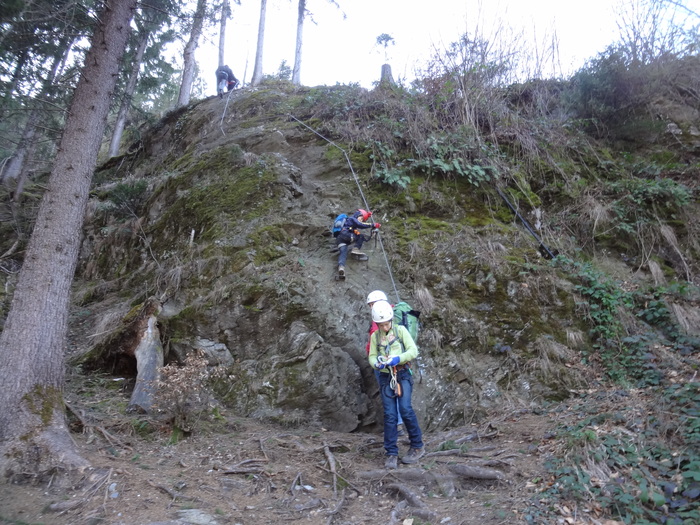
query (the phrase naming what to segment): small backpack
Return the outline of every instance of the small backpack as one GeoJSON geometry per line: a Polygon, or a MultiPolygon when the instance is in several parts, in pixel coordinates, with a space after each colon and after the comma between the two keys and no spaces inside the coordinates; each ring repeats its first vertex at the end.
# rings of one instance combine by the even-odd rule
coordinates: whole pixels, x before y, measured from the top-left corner
{"type": "Polygon", "coordinates": [[[399,325],[403,325],[408,330],[414,341],[417,345],[420,328],[420,324],[419,320],[420,312],[413,309],[405,302],[400,302],[394,306],[394,322],[399,325]]]}
{"type": "Polygon", "coordinates": [[[336,217],[333,224],[332,231],[333,237],[337,238],[341,232],[344,226],[345,222],[348,217],[344,212],[336,217]]]}

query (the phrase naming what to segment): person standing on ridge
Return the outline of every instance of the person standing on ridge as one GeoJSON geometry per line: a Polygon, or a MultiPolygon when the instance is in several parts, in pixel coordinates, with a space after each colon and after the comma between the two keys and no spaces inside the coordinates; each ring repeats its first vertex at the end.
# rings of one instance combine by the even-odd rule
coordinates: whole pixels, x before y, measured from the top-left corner
{"type": "MultiPolygon", "coordinates": [[[[369,293],[367,297],[367,305],[369,306],[370,310],[377,301],[388,301],[388,298],[384,292],[380,290],[376,290],[369,293]]],[[[368,338],[366,346],[366,352],[369,356],[370,348],[371,335],[378,329],[377,323],[372,320],[368,333],[368,338]]],[[[400,411],[398,408],[398,397],[397,400],[397,435],[401,437],[404,433],[402,429],[403,421],[400,411]]],[[[374,371],[378,383],[381,387],[380,375],[381,371],[375,368],[374,371]]]]}
{"type": "Polygon", "coordinates": [[[358,209],[353,215],[346,218],[340,232],[336,238],[336,242],[339,249],[338,268],[338,275],[343,280],[345,276],[345,266],[350,245],[355,243],[350,253],[357,258],[367,258],[366,254],[361,251],[363,243],[371,237],[366,237],[359,230],[372,228],[376,230],[380,228],[380,224],[370,222],[372,213],[362,209],[358,209]]]}
{"type": "Polygon", "coordinates": [[[413,383],[413,377],[409,363],[418,356],[418,349],[409,332],[404,326],[393,324],[394,313],[393,308],[387,301],[377,301],[372,308],[372,319],[378,326],[378,330],[370,337],[370,350],[368,358],[370,365],[375,369],[380,370],[380,390],[384,414],[384,446],[386,454],[385,469],[397,469],[398,450],[397,417],[400,412],[411,444],[409,450],[400,460],[405,464],[415,464],[425,453],[420,426],[411,402],[413,383]]]}
{"type": "Polygon", "coordinates": [[[218,95],[220,98],[223,97],[224,89],[230,91],[235,88],[238,84],[238,80],[234,75],[231,69],[228,65],[224,65],[218,67],[216,71],[217,85],[218,95]]]}

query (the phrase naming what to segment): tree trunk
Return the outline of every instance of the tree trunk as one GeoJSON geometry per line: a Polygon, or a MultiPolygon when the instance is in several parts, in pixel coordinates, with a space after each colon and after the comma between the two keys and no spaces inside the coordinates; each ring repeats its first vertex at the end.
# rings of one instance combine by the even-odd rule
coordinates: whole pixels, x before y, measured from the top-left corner
{"type": "Polygon", "coordinates": [[[110,101],[118,73],[120,59],[124,51],[137,0],[107,0],[98,21],[79,81],[75,91],[46,192],[42,201],[3,332],[0,336],[0,407],[0,475],[17,477],[44,474],[54,470],[64,471],[87,464],[80,456],[68,432],[62,395],[64,356],[71,285],[79,252],[83,221],[92,177],[103,134],[110,101]]]}
{"type": "Polygon", "coordinates": [[[203,26],[206,9],[206,0],[198,0],[196,10],[193,19],[193,23],[189,40],[186,45],[184,51],[184,58],[182,78],[177,104],[179,107],[189,104],[196,65],[195,58],[195,51],[198,45],[198,41],[201,35],[203,26]]]}
{"type": "Polygon", "coordinates": [[[256,55],[253,73],[251,80],[251,85],[255,86],[259,85],[262,79],[263,48],[266,13],[266,8],[267,0],[261,0],[261,7],[259,25],[257,42],[256,55]]]}
{"type": "Polygon", "coordinates": [[[225,65],[225,39],[227,19],[229,18],[230,14],[230,9],[228,0],[224,0],[222,5],[220,25],[219,40],[218,53],[219,51],[218,60],[218,67],[225,65]]]}
{"type": "Polygon", "coordinates": [[[292,75],[292,83],[295,85],[300,85],[300,73],[302,54],[303,28],[306,12],[306,0],[299,0],[298,5],[298,16],[296,37],[295,60],[292,75]]]}
{"type": "Polygon", "coordinates": [[[390,87],[395,85],[395,82],[393,78],[391,66],[388,64],[383,64],[381,71],[381,76],[379,84],[382,87],[390,87]]]}
{"type": "Polygon", "coordinates": [[[16,66],[13,71],[11,79],[6,89],[6,96],[10,98],[16,95],[17,86],[21,77],[21,73],[26,64],[28,56],[28,51],[24,49],[20,51],[16,61],[16,66]]]}
{"type": "Polygon", "coordinates": [[[108,155],[111,158],[117,156],[119,152],[119,148],[126,120],[136,86],[140,69],[150,34],[150,31],[142,26],[139,38],[138,45],[135,56],[133,60],[129,79],[123,95],[121,103],[116,120],[108,155]]]}
{"type": "MultiPolygon", "coordinates": [[[[28,152],[33,144],[36,133],[36,129],[39,119],[39,111],[37,107],[31,109],[23,131],[21,137],[13,154],[10,158],[2,172],[2,181],[6,186],[10,187],[11,181],[18,180],[26,159],[28,152]]],[[[18,196],[15,190],[13,200],[16,200],[18,196]]]]}
{"type": "Polygon", "coordinates": [[[35,99],[30,111],[20,140],[11,158],[3,170],[0,179],[7,187],[13,179],[17,181],[13,193],[13,200],[17,202],[21,195],[29,170],[26,164],[26,160],[33,157],[36,144],[36,131],[41,118],[42,99],[50,96],[51,89],[57,76],[72,48],[72,42],[69,40],[63,53],[55,55],[53,64],[42,85],[41,90],[35,99]]]}

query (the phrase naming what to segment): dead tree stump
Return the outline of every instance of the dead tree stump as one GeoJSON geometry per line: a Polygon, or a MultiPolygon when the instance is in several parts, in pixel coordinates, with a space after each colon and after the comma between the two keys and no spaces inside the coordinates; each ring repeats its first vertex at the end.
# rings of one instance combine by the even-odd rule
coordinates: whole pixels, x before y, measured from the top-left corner
{"type": "Polygon", "coordinates": [[[380,86],[386,86],[388,87],[395,86],[395,82],[393,78],[391,66],[388,64],[384,64],[381,69],[380,86]]]}
{"type": "Polygon", "coordinates": [[[164,363],[164,352],[157,323],[157,317],[161,310],[161,303],[155,298],[150,298],[141,305],[132,309],[121,321],[118,326],[108,331],[106,337],[85,353],[72,360],[71,364],[81,366],[86,373],[92,370],[102,370],[112,374],[132,375],[136,371],[136,382],[126,411],[147,413],[152,409],[161,367],[164,363]]]}

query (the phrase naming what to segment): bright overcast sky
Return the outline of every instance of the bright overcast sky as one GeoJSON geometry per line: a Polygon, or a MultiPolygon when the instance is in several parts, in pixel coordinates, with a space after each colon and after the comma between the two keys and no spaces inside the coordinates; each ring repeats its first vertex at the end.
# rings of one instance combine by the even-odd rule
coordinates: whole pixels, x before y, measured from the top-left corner
{"type": "MultiPolygon", "coordinates": [[[[307,0],[307,9],[313,13],[315,24],[308,18],[305,23],[302,56],[301,83],[308,86],[344,84],[356,82],[369,89],[378,80],[384,60],[383,50],[376,45],[376,38],[385,32],[394,38],[395,45],[389,47],[389,61],[395,78],[412,79],[436,46],[442,49],[468,31],[472,34],[477,23],[482,35],[504,34],[496,21],[522,32],[533,42],[557,36],[561,72],[567,75],[618,39],[614,7],[627,0],[490,0],[337,0],[340,10],[327,0],[307,0]]],[[[263,74],[275,74],[283,60],[293,67],[297,12],[297,0],[268,0],[263,59],[263,74]]],[[[260,0],[241,0],[242,5],[233,7],[233,18],[228,22],[227,29],[225,60],[239,79],[250,80],[254,64],[260,0]]],[[[211,70],[211,91],[215,90],[214,71],[217,66],[217,53],[218,36],[214,34],[203,39],[197,52],[201,68],[211,70]]],[[[700,12],[700,0],[681,0],[688,6],[700,12]]]]}

